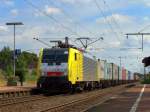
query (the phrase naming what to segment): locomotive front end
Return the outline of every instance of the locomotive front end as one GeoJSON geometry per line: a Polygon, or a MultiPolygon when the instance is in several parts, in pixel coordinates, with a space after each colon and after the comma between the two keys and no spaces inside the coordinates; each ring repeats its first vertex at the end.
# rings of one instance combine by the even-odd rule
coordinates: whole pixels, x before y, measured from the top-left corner
{"type": "Polygon", "coordinates": [[[69,89],[68,72],[68,57],[69,51],[68,53],[68,48],[52,48],[50,49],[43,49],[41,58],[41,62],[40,67],[41,75],[39,79],[37,84],[38,88],[42,89],[44,91],[48,92],[65,91],[69,89]]]}

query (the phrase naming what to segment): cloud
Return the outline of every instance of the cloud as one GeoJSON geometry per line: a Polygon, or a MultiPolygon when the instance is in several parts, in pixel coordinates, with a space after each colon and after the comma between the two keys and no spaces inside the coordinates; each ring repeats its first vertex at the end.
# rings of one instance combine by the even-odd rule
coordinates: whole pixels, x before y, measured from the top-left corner
{"type": "Polygon", "coordinates": [[[7,26],[4,26],[0,25],[0,31],[7,31],[8,30],[7,26]]]}
{"type": "Polygon", "coordinates": [[[140,0],[138,1],[142,2],[145,6],[150,7],[150,1],[148,0],[140,0]]]}
{"type": "Polygon", "coordinates": [[[148,16],[146,16],[142,19],[145,21],[149,21],[150,19],[148,16]]]}
{"type": "Polygon", "coordinates": [[[80,3],[84,4],[87,3],[91,2],[93,0],[60,0],[61,2],[73,4],[80,3]]]}
{"type": "Polygon", "coordinates": [[[14,6],[14,1],[12,0],[0,0],[0,4],[3,4],[4,8],[6,6],[14,6]]]}
{"type": "Polygon", "coordinates": [[[113,19],[120,24],[122,24],[131,23],[133,19],[133,18],[127,15],[117,14],[113,14],[109,16],[108,15],[105,19],[104,17],[98,18],[96,19],[96,23],[102,24],[107,22],[110,21],[110,22],[114,20],[113,19]]]}
{"type": "Polygon", "coordinates": [[[150,1],[148,0],[131,0],[133,1],[128,1],[132,4],[137,4],[141,5],[141,4],[147,7],[150,7],[150,1]]]}
{"type": "Polygon", "coordinates": [[[75,0],[60,0],[61,2],[74,4],[75,2],[75,0]]]}
{"type": "Polygon", "coordinates": [[[43,12],[42,12],[36,11],[37,12],[33,14],[37,17],[43,17],[46,16],[42,13],[44,12],[45,13],[48,15],[57,14],[61,13],[61,10],[58,8],[53,7],[46,5],[43,12]]]}
{"type": "Polygon", "coordinates": [[[36,17],[40,17],[45,15],[41,12],[37,11],[34,13],[32,14],[36,17]]]}
{"type": "Polygon", "coordinates": [[[114,41],[116,42],[109,42],[109,47],[111,48],[115,48],[120,46],[122,44],[118,41],[114,41]]]}
{"type": "MultiPolygon", "coordinates": [[[[37,38],[51,38],[51,35],[49,34],[57,32],[55,33],[57,34],[61,33],[61,32],[57,26],[53,25],[52,27],[46,26],[30,26],[27,28],[25,28],[21,34],[16,34],[21,36],[16,36],[17,45],[21,47],[21,48],[23,47],[25,49],[38,49],[43,47],[47,47],[47,45],[44,45],[44,44],[33,39],[34,37],[37,38]]],[[[51,47],[51,45],[49,41],[49,39],[39,39],[46,43],[50,45],[51,47]]],[[[52,38],[54,38],[53,36],[52,38]]]]}
{"type": "MultiPolygon", "coordinates": [[[[29,49],[33,47],[36,48],[35,46],[37,45],[32,43],[36,41],[33,41],[33,37],[35,37],[36,35],[36,37],[43,33],[44,33],[45,29],[41,27],[33,26],[35,27],[31,26],[33,27],[28,27],[27,29],[25,28],[24,30],[24,27],[17,28],[16,33],[16,49],[17,47],[21,48],[25,48],[29,49]]],[[[6,43],[11,47],[13,46],[13,30],[8,30],[10,31],[5,31],[4,33],[4,31],[0,34],[5,33],[4,35],[1,35],[0,41],[4,41],[6,43]]],[[[0,31],[3,30],[7,30],[7,27],[3,26],[0,26],[0,31]]]]}
{"type": "Polygon", "coordinates": [[[45,7],[45,12],[48,14],[59,14],[61,11],[59,8],[51,7],[47,5],[45,7]]]}
{"type": "Polygon", "coordinates": [[[9,12],[14,16],[17,16],[19,14],[17,9],[13,9],[9,12]]]}

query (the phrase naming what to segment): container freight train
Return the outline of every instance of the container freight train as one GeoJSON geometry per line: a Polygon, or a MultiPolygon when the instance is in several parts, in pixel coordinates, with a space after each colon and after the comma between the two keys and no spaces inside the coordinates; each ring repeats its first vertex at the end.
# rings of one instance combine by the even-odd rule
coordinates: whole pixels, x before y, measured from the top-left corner
{"type": "Polygon", "coordinates": [[[103,88],[111,86],[113,86],[126,83],[130,83],[136,81],[134,74],[124,68],[120,68],[120,67],[113,63],[107,63],[106,61],[102,60],[96,59],[87,53],[80,50],[76,48],[48,48],[50,49],[45,48],[40,51],[39,66],[40,74],[41,74],[39,79],[37,83],[37,87],[41,90],[47,92],[67,91],[86,90],[90,90],[96,88],[103,88]]]}

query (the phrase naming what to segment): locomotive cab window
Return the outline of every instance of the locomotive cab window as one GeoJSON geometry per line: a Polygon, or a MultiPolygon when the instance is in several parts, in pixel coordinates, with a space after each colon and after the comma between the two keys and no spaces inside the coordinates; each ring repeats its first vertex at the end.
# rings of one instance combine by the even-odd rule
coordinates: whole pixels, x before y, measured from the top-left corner
{"type": "Polygon", "coordinates": [[[68,60],[68,49],[44,49],[43,53],[42,62],[45,63],[53,63],[51,64],[56,63],[56,65],[60,65],[60,63],[64,63],[65,61],[65,64],[68,60]]]}

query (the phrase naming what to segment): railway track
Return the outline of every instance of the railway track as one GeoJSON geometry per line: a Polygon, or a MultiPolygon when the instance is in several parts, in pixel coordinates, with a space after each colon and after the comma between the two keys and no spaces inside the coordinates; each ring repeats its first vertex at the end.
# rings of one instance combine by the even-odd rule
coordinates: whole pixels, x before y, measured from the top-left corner
{"type": "MultiPolygon", "coordinates": [[[[99,92],[101,93],[97,92],[99,93],[96,92],[96,94],[94,94],[84,97],[80,99],[74,100],[66,103],[51,107],[38,111],[39,112],[64,112],[69,111],[67,112],[72,111],[73,111],[73,109],[77,106],[78,106],[77,109],[78,107],[80,112],[82,109],[80,111],[81,104],[83,108],[83,105],[85,105],[89,102],[96,100],[97,98],[101,98],[101,102],[103,102],[109,99],[111,95],[115,95],[114,94],[123,92],[124,90],[122,92],[123,87],[122,86],[120,87],[121,86],[114,88],[112,87],[111,89],[109,88],[106,90],[99,92]]],[[[81,112],[85,112],[87,110],[84,110],[81,112]]]]}
{"type": "MultiPolygon", "coordinates": [[[[38,95],[35,95],[23,96],[11,98],[0,98],[0,107],[10,106],[13,105],[11,106],[18,104],[30,102],[36,101],[40,101],[52,98],[56,97],[60,96],[58,97],[64,96],[63,94],[57,95],[45,96],[42,94],[38,95]]],[[[67,96],[69,97],[69,95],[66,95],[65,96],[67,96]]]]}
{"type": "Polygon", "coordinates": [[[91,91],[89,92],[85,92],[78,94],[70,95],[70,94],[49,96],[35,95],[23,97],[15,98],[9,98],[1,100],[0,101],[0,112],[6,112],[4,111],[11,112],[49,112],[70,112],[73,110],[80,111],[90,107],[90,106],[95,104],[96,102],[95,103],[96,99],[98,102],[108,100],[111,96],[120,92],[123,92],[126,85],[120,85],[122,86],[118,86],[104,89],[91,91]],[[91,104],[92,101],[94,104],[91,104]],[[86,108],[83,108],[84,107],[86,108]]]}
{"type": "Polygon", "coordinates": [[[17,104],[22,103],[33,101],[44,99],[48,98],[47,97],[42,95],[29,95],[31,96],[27,96],[12,98],[6,98],[2,99],[1,97],[0,102],[0,107],[4,107],[5,106],[17,104]]]}

